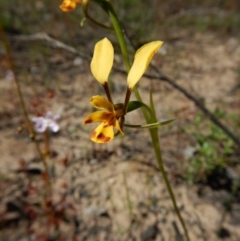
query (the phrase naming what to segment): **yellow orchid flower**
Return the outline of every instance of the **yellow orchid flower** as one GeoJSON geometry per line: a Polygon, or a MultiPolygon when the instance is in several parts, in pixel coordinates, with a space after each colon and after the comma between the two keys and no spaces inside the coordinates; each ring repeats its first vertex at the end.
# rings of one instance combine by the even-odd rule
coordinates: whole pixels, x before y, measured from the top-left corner
{"type": "MultiPolygon", "coordinates": [[[[127,91],[124,105],[114,105],[112,101],[111,95],[108,86],[108,79],[111,69],[113,65],[114,55],[114,50],[112,45],[110,41],[106,38],[104,38],[95,45],[93,57],[90,65],[91,69],[93,75],[99,83],[101,83],[107,95],[108,100],[101,96],[93,96],[90,102],[94,107],[100,109],[100,111],[97,111],[91,114],[86,117],[83,123],[87,124],[95,122],[102,122],[92,133],[90,139],[97,143],[106,143],[110,141],[114,138],[114,126],[120,133],[124,134],[119,124],[118,119],[124,116],[125,114],[129,99],[130,99],[131,91],[145,72],[152,58],[157,51],[161,46],[164,43],[160,41],[154,41],[144,45],[136,52],[133,64],[129,72],[127,79],[128,90],[127,91]]],[[[121,127],[125,121],[121,122],[121,127]]]]}
{"type": "Polygon", "coordinates": [[[83,123],[86,124],[94,123],[98,122],[102,122],[92,133],[90,138],[93,142],[100,143],[106,143],[110,141],[114,138],[114,126],[119,132],[123,133],[119,124],[118,119],[119,118],[123,115],[122,109],[116,109],[113,104],[103,97],[98,95],[99,96],[93,96],[90,101],[91,105],[100,110],[93,113],[92,113],[85,118],[83,123]]]}
{"type": "Polygon", "coordinates": [[[62,11],[66,12],[74,10],[76,8],[77,4],[82,2],[82,0],[64,0],[60,6],[59,6],[62,11]]]}

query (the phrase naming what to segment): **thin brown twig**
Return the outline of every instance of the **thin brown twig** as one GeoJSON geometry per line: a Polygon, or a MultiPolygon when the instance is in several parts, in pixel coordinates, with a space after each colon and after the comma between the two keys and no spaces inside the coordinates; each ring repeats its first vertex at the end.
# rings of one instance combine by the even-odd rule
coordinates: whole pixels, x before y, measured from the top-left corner
{"type": "Polygon", "coordinates": [[[9,46],[8,41],[6,37],[5,32],[1,24],[0,22],[0,34],[2,38],[3,45],[5,49],[8,60],[9,66],[13,74],[14,79],[16,86],[17,92],[19,97],[21,108],[23,112],[28,127],[30,139],[34,141],[37,151],[41,160],[43,164],[46,175],[46,190],[45,201],[47,202],[51,195],[51,185],[46,158],[46,156],[42,154],[38,141],[36,139],[36,134],[34,130],[33,126],[30,120],[29,116],[20,86],[19,80],[15,72],[15,69],[9,46]]]}
{"type": "Polygon", "coordinates": [[[91,60],[89,55],[86,55],[81,52],[80,52],[75,48],[60,41],[51,37],[47,34],[43,32],[39,32],[39,33],[29,35],[25,35],[9,36],[11,40],[24,41],[28,42],[31,41],[44,41],[51,45],[51,46],[55,48],[62,49],[69,52],[77,55],[81,57],[86,60],[90,61],[91,60]]]}
{"type": "MultiPolygon", "coordinates": [[[[159,70],[155,65],[151,64],[151,66],[155,72],[156,74],[157,75],[148,74],[144,74],[144,76],[151,79],[155,79],[166,82],[183,94],[197,106],[202,112],[230,138],[231,138],[236,145],[240,147],[240,138],[235,135],[232,131],[217,118],[200,100],[190,93],[184,88],[178,84],[177,85],[176,81],[171,78],[160,71],[159,70]]],[[[38,34],[34,34],[27,36],[22,35],[11,37],[14,39],[21,41],[45,41],[49,43],[53,47],[62,49],[77,55],[83,59],[89,61],[91,60],[91,57],[80,52],[75,48],[64,43],[49,36],[45,33],[36,33],[38,34]]],[[[118,72],[126,75],[126,71],[122,69],[116,68],[114,67],[113,69],[118,72]]]]}

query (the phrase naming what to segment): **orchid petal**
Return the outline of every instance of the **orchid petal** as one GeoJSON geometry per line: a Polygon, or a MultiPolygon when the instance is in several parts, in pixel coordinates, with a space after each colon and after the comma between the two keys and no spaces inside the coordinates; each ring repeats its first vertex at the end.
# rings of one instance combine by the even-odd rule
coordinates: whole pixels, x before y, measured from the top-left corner
{"type": "Polygon", "coordinates": [[[95,112],[90,114],[85,118],[83,122],[84,124],[88,124],[98,122],[105,122],[111,119],[112,115],[112,113],[103,111],[97,111],[95,112]]]}
{"type": "Polygon", "coordinates": [[[114,50],[112,45],[110,41],[106,38],[104,38],[104,39],[100,41],[95,45],[94,52],[90,67],[93,75],[96,79],[98,81],[102,84],[103,84],[108,81],[108,77],[110,73],[113,64],[114,54],[114,50]]]}
{"type": "Polygon", "coordinates": [[[59,114],[57,114],[52,117],[52,118],[54,121],[58,121],[61,117],[61,115],[59,114]]]}
{"type": "Polygon", "coordinates": [[[33,120],[32,121],[36,124],[34,126],[36,131],[39,133],[41,133],[45,132],[48,126],[48,123],[44,117],[35,117],[31,119],[33,120]]]}
{"type": "Polygon", "coordinates": [[[54,121],[49,121],[48,126],[51,131],[55,133],[59,131],[60,128],[58,124],[54,121]]]}
{"type": "Polygon", "coordinates": [[[139,49],[138,50],[135,55],[133,64],[129,72],[127,80],[128,87],[131,89],[133,89],[136,84],[145,72],[148,67],[150,62],[152,58],[160,47],[162,46],[163,42],[159,41],[154,41],[144,45],[139,49]]]}
{"type": "Polygon", "coordinates": [[[51,111],[47,111],[46,115],[45,113],[45,118],[50,119],[54,118],[53,117],[53,115],[51,111]]]}
{"type": "Polygon", "coordinates": [[[96,108],[99,109],[105,109],[109,111],[109,112],[113,112],[113,107],[112,103],[111,103],[105,98],[102,96],[98,95],[96,96],[92,96],[90,100],[91,105],[96,108]]]}
{"type": "Polygon", "coordinates": [[[111,141],[114,137],[114,131],[113,126],[108,124],[109,123],[103,122],[93,131],[90,138],[93,142],[100,143],[106,143],[111,141]]]}

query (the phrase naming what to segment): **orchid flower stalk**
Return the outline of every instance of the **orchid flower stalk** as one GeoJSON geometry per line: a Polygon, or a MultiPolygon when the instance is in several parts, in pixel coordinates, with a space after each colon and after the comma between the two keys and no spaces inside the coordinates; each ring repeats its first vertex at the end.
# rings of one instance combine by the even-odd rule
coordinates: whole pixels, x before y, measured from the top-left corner
{"type": "MultiPolygon", "coordinates": [[[[110,141],[114,138],[114,127],[123,135],[123,129],[126,113],[128,112],[130,96],[133,90],[139,104],[138,104],[136,108],[141,107],[145,119],[147,123],[146,128],[149,128],[153,148],[157,159],[158,165],[170,196],[175,210],[183,229],[187,241],[190,241],[185,223],[177,206],[175,197],[170,183],[167,176],[162,160],[160,144],[157,127],[161,124],[157,122],[155,110],[152,98],[152,94],[150,91],[150,105],[145,109],[146,105],[142,103],[142,99],[136,87],[137,83],[147,69],[150,62],[157,50],[161,47],[162,43],[161,41],[154,41],[142,46],[136,53],[132,67],[129,60],[129,55],[122,29],[118,20],[118,18],[109,0],[92,0],[96,3],[109,15],[118,40],[128,75],[127,80],[127,90],[124,103],[114,105],[108,86],[108,76],[112,67],[113,61],[113,49],[111,43],[106,38],[98,42],[95,47],[93,59],[91,63],[91,70],[94,76],[103,87],[106,93],[108,100],[101,96],[93,96],[91,99],[91,104],[100,110],[87,116],[84,121],[84,125],[95,122],[102,122],[93,132],[90,137],[92,141],[99,143],[106,143],[110,141]]],[[[88,16],[87,9],[88,6],[86,4],[84,10],[86,18],[88,16]]],[[[169,124],[172,120],[164,122],[169,124]]],[[[100,26],[103,25],[96,23],[100,26]]],[[[135,109],[131,107],[130,109],[135,109]]]]}
{"type": "MultiPolygon", "coordinates": [[[[188,234],[188,230],[182,217],[176,202],[176,199],[166,173],[162,159],[160,143],[158,135],[158,129],[154,128],[155,129],[149,129],[150,134],[154,151],[156,156],[158,165],[163,177],[165,183],[169,194],[171,198],[175,211],[181,224],[184,231],[185,237],[187,241],[191,241],[188,234]]],[[[130,71],[129,54],[127,48],[126,43],[121,26],[119,22],[116,14],[111,4],[107,1],[105,2],[108,2],[108,9],[107,11],[114,27],[116,35],[118,39],[125,65],[128,72],[130,71]]],[[[150,104],[151,112],[150,117],[147,112],[144,108],[141,108],[142,111],[145,119],[148,124],[150,124],[156,121],[156,115],[152,98],[151,91],[150,94],[150,104]]],[[[136,97],[138,101],[142,102],[142,99],[136,87],[133,90],[136,97]]],[[[127,94],[126,97],[127,99],[127,94]]]]}

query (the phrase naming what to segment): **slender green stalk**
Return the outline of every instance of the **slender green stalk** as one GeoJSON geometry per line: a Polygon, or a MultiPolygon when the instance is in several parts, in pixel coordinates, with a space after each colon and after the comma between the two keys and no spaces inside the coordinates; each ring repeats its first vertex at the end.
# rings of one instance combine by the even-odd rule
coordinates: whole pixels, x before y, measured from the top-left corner
{"type": "Polygon", "coordinates": [[[164,181],[165,183],[171,199],[172,200],[175,211],[184,230],[185,236],[187,241],[191,240],[189,238],[187,229],[184,221],[181,215],[178,207],[176,201],[172,188],[167,176],[163,163],[161,155],[161,152],[159,140],[157,131],[153,130],[155,129],[149,129],[152,141],[159,168],[163,176],[164,181]]]}
{"type": "MultiPolygon", "coordinates": [[[[167,176],[162,160],[161,153],[160,144],[158,136],[158,132],[157,128],[155,129],[149,129],[152,141],[153,146],[159,167],[160,170],[163,176],[164,181],[166,185],[175,210],[177,215],[184,230],[185,236],[187,241],[190,241],[188,234],[188,231],[185,224],[183,219],[177,206],[175,197],[170,183],[167,176]]],[[[110,3],[108,5],[108,13],[110,17],[116,33],[120,46],[126,68],[129,73],[130,67],[129,56],[125,40],[122,29],[118,20],[117,16],[112,7],[110,3]]],[[[155,113],[153,113],[153,116],[149,116],[146,109],[142,108],[141,109],[142,111],[145,119],[148,124],[153,123],[158,121],[156,120],[152,120],[155,119],[155,113]]],[[[134,89],[134,93],[138,101],[142,101],[142,99],[139,93],[137,88],[135,87],[134,89]]]]}
{"type": "Polygon", "coordinates": [[[6,53],[10,67],[11,71],[12,71],[18,95],[20,102],[21,108],[23,112],[28,128],[30,135],[29,133],[30,139],[34,141],[37,151],[41,160],[43,164],[46,175],[46,197],[45,195],[46,201],[47,201],[51,194],[51,187],[50,178],[48,172],[48,168],[46,158],[46,156],[42,154],[38,141],[36,139],[36,135],[34,129],[30,120],[26,106],[21,89],[19,81],[15,72],[15,69],[11,55],[11,53],[6,36],[3,27],[0,22],[0,34],[2,38],[2,40],[6,53]]]}
{"type": "Polygon", "coordinates": [[[116,14],[110,2],[108,2],[106,6],[107,6],[107,11],[111,19],[116,35],[118,39],[122,54],[122,55],[124,59],[124,63],[127,71],[129,72],[130,68],[130,63],[129,56],[126,43],[123,32],[116,14]]]}
{"type": "MultiPolygon", "coordinates": [[[[159,168],[163,176],[164,181],[166,185],[170,196],[173,203],[174,208],[179,219],[184,230],[185,236],[187,241],[189,241],[188,231],[187,229],[184,221],[177,206],[176,200],[170,183],[168,179],[167,174],[164,167],[162,159],[160,144],[158,134],[158,130],[156,129],[149,129],[150,134],[151,136],[152,142],[157,160],[159,168]]],[[[150,107],[152,111],[151,118],[151,122],[156,122],[157,120],[156,114],[152,97],[152,92],[150,89],[150,107]]]]}

